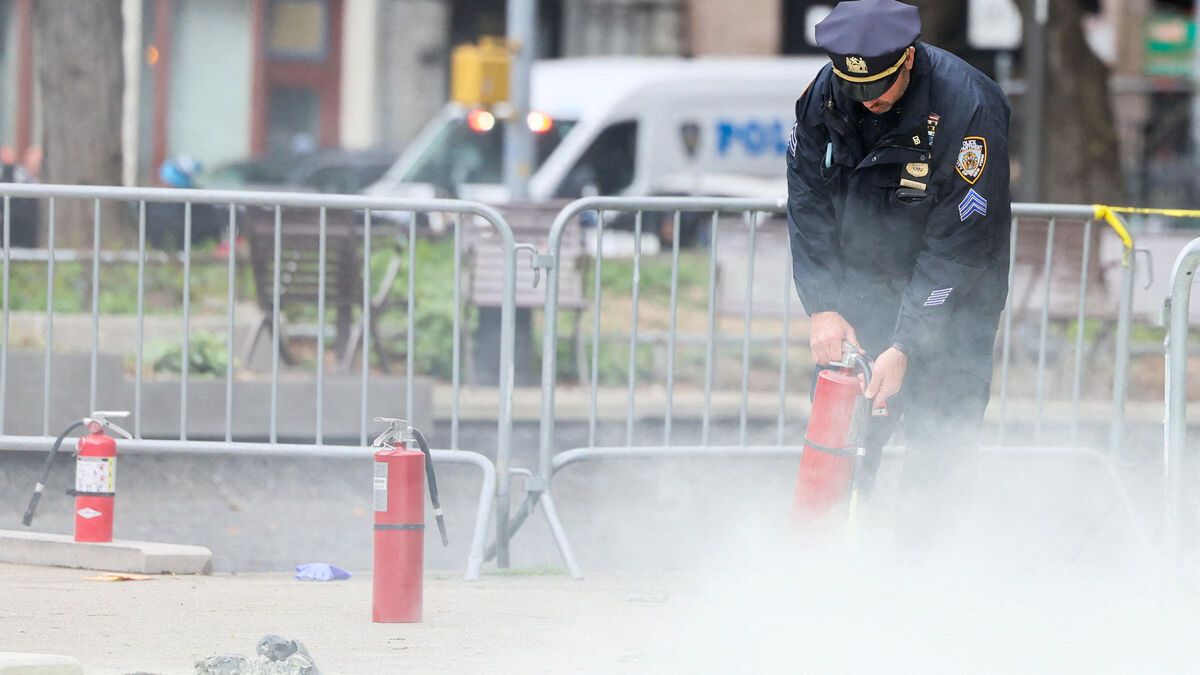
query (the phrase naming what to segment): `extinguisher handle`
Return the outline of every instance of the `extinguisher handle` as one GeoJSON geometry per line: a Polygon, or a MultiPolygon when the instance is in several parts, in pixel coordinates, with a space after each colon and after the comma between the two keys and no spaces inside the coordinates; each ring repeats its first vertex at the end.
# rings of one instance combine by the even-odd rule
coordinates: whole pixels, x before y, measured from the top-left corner
{"type": "Polygon", "coordinates": [[[852,371],[856,371],[864,377],[864,385],[869,385],[872,378],[873,370],[873,365],[871,360],[863,354],[862,354],[857,346],[847,340],[843,340],[842,346],[843,350],[841,361],[831,362],[829,365],[842,368],[852,371]]]}
{"type": "Polygon", "coordinates": [[[126,439],[132,440],[133,436],[129,431],[110,421],[103,425],[117,435],[126,439]]]}
{"type": "Polygon", "coordinates": [[[98,424],[101,429],[109,429],[114,434],[132,440],[133,436],[129,432],[110,420],[110,418],[124,418],[130,415],[129,411],[94,411],[89,418],[85,418],[85,422],[98,424]]]}
{"type": "Polygon", "coordinates": [[[432,456],[425,438],[421,432],[415,428],[410,426],[408,430],[416,440],[421,451],[425,456],[425,467],[431,502],[443,546],[448,546],[449,542],[438,494],[432,456]]]}
{"type": "Polygon", "coordinates": [[[407,421],[399,418],[375,417],[374,420],[378,422],[383,422],[389,425],[387,429],[383,432],[373,441],[372,446],[378,448],[389,446],[395,441],[401,439],[402,435],[402,430],[406,428],[411,429],[407,421]]]}

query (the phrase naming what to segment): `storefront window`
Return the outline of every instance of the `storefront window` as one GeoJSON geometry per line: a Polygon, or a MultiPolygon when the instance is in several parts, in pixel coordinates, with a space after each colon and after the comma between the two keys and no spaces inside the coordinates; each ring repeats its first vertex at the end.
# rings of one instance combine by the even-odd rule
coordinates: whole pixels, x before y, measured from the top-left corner
{"type": "Polygon", "coordinates": [[[329,15],[326,0],[271,0],[267,32],[267,43],[269,56],[273,58],[300,60],[322,60],[326,57],[329,15]]]}

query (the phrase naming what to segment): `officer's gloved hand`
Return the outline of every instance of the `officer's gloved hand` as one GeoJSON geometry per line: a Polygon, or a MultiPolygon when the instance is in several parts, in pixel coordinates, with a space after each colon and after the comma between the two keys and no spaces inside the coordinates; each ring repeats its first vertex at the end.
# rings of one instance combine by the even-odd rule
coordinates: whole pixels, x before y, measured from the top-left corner
{"type": "Polygon", "coordinates": [[[842,356],[842,345],[844,339],[857,347],[859,344],[854,329],[842,315],[833,311],[813,313],[810,317],[810,347],[816,365],[826,365],[834,361],[840,361],[842,356]]]}

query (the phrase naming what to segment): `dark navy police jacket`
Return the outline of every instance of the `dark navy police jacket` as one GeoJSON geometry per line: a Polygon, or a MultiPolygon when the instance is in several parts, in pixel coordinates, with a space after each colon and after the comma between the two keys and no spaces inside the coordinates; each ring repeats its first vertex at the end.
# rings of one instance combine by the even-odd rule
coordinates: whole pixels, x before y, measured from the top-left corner
{"type": "Polygon", "coordinates": [[[788,153],[788,216],[795,283],[807,313],[837,311],[847,318],[868,350],[877,353],[892,344],[911,355],[933,349],[986,356],[989,374],[997,320],[1006,300],[1011,210],[1008,148],[1009,106],[1000,88],[986,76],[949,52],[918,42],[909,88],[891,112],[876,117],[840,92],[828,64],[796,103],[796,121],[788,153]]]}

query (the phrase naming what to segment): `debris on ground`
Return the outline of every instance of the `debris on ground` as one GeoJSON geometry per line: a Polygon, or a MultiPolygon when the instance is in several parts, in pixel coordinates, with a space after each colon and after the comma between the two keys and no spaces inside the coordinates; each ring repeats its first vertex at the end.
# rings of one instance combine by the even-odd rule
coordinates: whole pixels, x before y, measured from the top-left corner
{"type": "Polygon", "coordinates": [[[195,672],[199,675],[320,675],[315,661],[300,642],[271,634],[261,638],[256,647],[256,659],[252,661],[238,654],[230,654],[211,657],[195,663],[195,672]]]}
{"type": "Polygon", "coordinates": [[[211,657],[195,663],[195,672],[199,675],[241,675],[250,673],[251,662],[241,655],[233,654],[211,657]]]}
{"type": "Polygon", "coordinates": [[[314,581],[322,581],[341,580],[350,578],[351,574],[342,568],[325,563],[309,563],[296,566],[295,578],[299,580],[314,581]]]}
{"type": "Polygon", "coordinates": [[[94,576],[83,577],[85,580],[98,581],[131,581],[150,580],[154,579],[154,575],[150,575],[131,573],[104,573],[94,576]]]}

